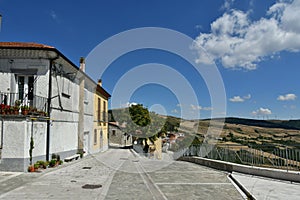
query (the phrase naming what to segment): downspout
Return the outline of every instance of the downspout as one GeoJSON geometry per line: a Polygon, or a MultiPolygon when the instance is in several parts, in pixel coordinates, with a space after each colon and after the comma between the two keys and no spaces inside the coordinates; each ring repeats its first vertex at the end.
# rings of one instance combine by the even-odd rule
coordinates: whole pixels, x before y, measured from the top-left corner
{"type": "Polygon", "coordinates": [[[56,58],[50,59],[49,72],[48,92],[47,107],[48,118],[50,118],[47,121],[47,126],[46,143],[46,161],[49,161],[50,159],[50,132],[51,120],[50,122],[51,116],[51,108],[52,90],[52,68],[54,61],[54,60],[58,59],[59,56],[54,57],[56,58]]]}
{"type": "MultiPolygon", "coordinates": [[[[0,146],[1,144],[1,150],[3,147],[3,139],[4,129],[3,131],[4,127],[4,120],[1,116],[2,125],[1,123],[1,142],[0,146]]],[[[1,156],[0,158],[1,160],[1,156]]],[[[0,153],[0,155],[1,155],[1,154],[0,153]]]]}

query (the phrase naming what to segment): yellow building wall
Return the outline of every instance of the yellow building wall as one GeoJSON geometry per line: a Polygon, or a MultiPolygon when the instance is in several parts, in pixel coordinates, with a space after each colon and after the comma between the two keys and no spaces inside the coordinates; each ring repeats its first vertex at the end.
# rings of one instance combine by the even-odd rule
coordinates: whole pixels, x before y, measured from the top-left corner
{"type": "Polygon", "coordinates": [[[94,152],[102,151],[107,149],[108,147],[108,124],[107,120],[108,114],[108,100],[101,95],[97,91],[94,96],[94,128],[93,126],[94,131],[92,137],[93,143],[92,148],[94,152]],[[100,99],[100,110],[99,110],[98,103],[99,105],[99,100],[97,99],[100,99]],[[103,114],[104,110],[106,115],[104,118],[103,114]],[[102,142],[100,136],[102,130],[102,142]],[[100,111],[100,116],[98,116],[98,111],[100,111]]]}

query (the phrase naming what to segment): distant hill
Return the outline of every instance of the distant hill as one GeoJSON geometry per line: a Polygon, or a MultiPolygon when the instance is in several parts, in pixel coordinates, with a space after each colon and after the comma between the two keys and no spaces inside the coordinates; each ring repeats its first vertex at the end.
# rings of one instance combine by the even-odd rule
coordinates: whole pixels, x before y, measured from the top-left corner
{"type": "Polygon", "coordinates": [[[230,118],[225,118],[225,123],[234,124],[239,124],[244,125],[261,127],[268,128],[276,128],[289,129],[300,130],[300,120],[260,120],[252,119],[238,118],[228,117],[230,118]]]}

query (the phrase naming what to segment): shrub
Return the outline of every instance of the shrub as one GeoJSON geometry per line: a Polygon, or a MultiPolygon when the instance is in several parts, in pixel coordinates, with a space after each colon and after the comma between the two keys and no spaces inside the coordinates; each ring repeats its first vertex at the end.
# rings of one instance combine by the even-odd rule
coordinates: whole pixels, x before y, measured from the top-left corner
{"type": "Polygon", "coordinates": [[[57,159],[57,155],[53,153],[51,157],[52,160],[57,159]]]}
{"type": "Polygon", "coordinates": [[[56,160],[59,161],[60,161],[60,155],[58,153],[56,156],[56,160]]]}

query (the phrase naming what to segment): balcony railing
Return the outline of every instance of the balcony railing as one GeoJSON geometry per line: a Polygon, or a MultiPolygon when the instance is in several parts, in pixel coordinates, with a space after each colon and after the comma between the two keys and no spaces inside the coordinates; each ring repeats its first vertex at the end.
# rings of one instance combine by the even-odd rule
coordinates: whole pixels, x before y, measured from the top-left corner
{"type": "Polygon", "coordinates": [[[108,113],[103,111],[98,111],[97,109],[97,119],[96,120],[98,123],[99,126],[102,122],[104,126],[105,125],[106,125],[107,122],[108,124],[108,113]]]}
{"type": "Polygon", "coordinates": [[[241,164],[253,166],[276,168],[288,170],[300,170],[300,145],[288,146],[281,145],[283,146],[265,145],[259,146],[232,145],[217,145],[203,144],[201,145],[193,145],[180,151],[176,152],[176,157],[185,156],[196,156],[236,163],[241,164]]]}
{"type": "Polygon", "coordinates": [[[47,98],[36,95],[33,95],[30,100],[27,95],[25,93],[21,99],[19,93],[5,93],[1,92],[0,95],[0,104],[2,104],[10,106],[17,106],[15,105],[24,106],[28,106],[34,108],[35,108],[38,110],[46,112],[47,110],[47,98]]]}

